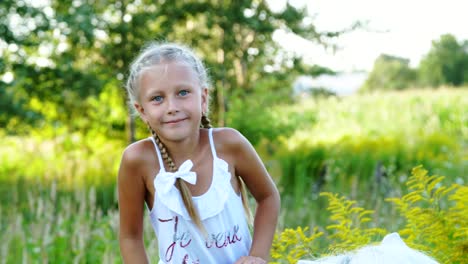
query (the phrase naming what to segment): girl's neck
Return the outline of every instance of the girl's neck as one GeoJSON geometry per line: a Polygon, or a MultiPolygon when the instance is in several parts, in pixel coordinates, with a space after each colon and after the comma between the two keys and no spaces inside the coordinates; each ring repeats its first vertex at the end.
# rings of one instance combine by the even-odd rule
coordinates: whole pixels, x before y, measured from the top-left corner
{"type": "Polygon", "coordinates": [[[169,153],[177,168],[185,161],[189,159],[193,159],[193,157],[197,155],[200,151],[202,138],[202,129],[198,129],[192,136],[187,138],[182,141],[176,142],[173,141],[167,142],[162,141],[169,153]]]}

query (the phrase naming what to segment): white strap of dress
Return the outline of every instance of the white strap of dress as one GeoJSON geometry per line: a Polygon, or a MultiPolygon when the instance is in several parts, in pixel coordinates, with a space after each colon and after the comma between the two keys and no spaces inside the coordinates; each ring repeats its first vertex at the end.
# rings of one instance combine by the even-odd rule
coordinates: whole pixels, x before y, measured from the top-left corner
{"type": "Polygon", "coordinates": [[[213,157],[217,157],[215,147],[213,140],[212,131],[214,130],[211,128],[209,128],[209,137],[210,145],[213,157]]]}
{"type": "Polygon", "coordinates": [[[158,146],[157,145],[156,141],[155,141],[154,137],[150,137],[150,138],[152,141],[155,147],[159,162],[160,167],[160,171],[161,170],[165,172],[164,162],[163,162],[161,154],[158,146]]]}

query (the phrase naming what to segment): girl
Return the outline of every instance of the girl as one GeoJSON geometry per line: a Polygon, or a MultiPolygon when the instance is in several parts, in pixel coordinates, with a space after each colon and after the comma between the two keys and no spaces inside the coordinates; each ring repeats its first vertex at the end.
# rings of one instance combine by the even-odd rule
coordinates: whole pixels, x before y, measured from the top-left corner
{"type": "Polygon", "coordinates": [[[125,263],[148,263],[142,238],[144,203],[148,206],[152,226],[158,238],[160,263],[237,263],[266,263],[276,226],[280,203],[278,191],[260,159],[251,144],[236,130],[228,128],[213,129],[207,116],[209,103],[208,78],[204,65],[188,48],[175,44],[149,45],[132,64],[126,88],[132,105],[153,133],[152,137],[131,144],[124,151],[118,175],[118,186],[120,221],[120,242],[121,252],[125,263]],[[251,238],[244,211],[247,203],[242,191],[244,183],[257,202],[257,206],[251,238]]]}

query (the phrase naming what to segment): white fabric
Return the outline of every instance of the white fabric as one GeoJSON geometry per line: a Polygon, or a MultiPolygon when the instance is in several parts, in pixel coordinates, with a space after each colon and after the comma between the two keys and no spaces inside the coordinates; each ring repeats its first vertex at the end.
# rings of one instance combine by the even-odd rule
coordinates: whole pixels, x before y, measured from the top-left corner
{"type": "Polygon", "coordinates": [[[299,260],[296,264],[345,264],[343,263],[352,264],[373,264],[377,263],[382,264],[438,264],[436,261],[420,252],[407,246],[401,238],[398,233],[392,233],[385,236],[382,242],[378,245],[370,246],[366,246],[355,251],[336,256],[327,257],[316,260],[299,260]]]}
{"type": "Polygon", "coordinates": [[[169,263],[196,263],[203,264],[207,263],[232,264],[242,256],[248,255],[251,244],[251,236],[249,231],[241,198],[233,189],[231,183],[231,175],[228,169],[228,164],[223,160],[217,157],[212,136],[212,128],[209,132],[210,145],[213,157],[213,172],[211,185],[206,193],[192,198],[195,207],[198,211],[203,224],[207,232],[206,236],[200,231],[192,221],[184,205],[179,190],[173,185],[177,177],[190,181],[196,180],[196,174],[190,170],[193,165],[190,160],[184,162],[177,172],[171,173],[166,171],[163,165],[160,152],[156,144],[153,140],[160,164],[160,170],[154,181],[156,195],[150,215],[152,225],[158,238],[160,264],[169,263]]]}
{"type": "Polygon", "coordinates": [[[161,173],[155,178],[154,183],[155,186],[158,187],[158,192],[164,195],[168,193],[175,183],[177,178],[180,178],[192,184],[196,184],[196,173],[191,171],[193,164],[191,160],[186,160],[175,173],[165,171],[161,173]]]}

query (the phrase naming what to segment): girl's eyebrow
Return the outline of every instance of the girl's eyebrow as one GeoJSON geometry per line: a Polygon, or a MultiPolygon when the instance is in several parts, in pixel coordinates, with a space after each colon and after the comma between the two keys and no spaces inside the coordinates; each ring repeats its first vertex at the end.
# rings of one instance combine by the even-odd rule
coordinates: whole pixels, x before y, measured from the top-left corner
{"type": "Polygon", "coordinates": [[[177,88],[180,87],[192,87],[196,86],[192,83],[194,82],[179,81],[181,82],[176,83],[175,87],[177,88]]]}
{"type": "MultiPolygon", "coordinates": [[[[173,86],[174,91],[177,91],[181,89],[187,89],[192,90],[196,89],[196,85],[195,85],[191,82],[179,82],[181,83],[177,83],[173,86]]],[[[152,87],[151,90],[146,93],[145,96],[152,97],[152,96],[164,94],[164,93],[169,92],[170,89],[164,88],[162,88],[152,87]]]]}

